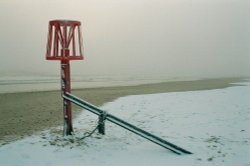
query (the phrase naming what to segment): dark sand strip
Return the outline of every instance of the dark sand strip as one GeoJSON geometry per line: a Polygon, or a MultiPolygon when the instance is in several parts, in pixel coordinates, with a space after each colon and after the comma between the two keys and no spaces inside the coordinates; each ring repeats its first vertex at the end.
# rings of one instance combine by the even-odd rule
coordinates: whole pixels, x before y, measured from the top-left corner
{"type": "MultiPolygon", "coordinates": [[[[50,127],[58,126],[63,124],[62,116],[62,99],[59,91],[45,91],[43,92],[10,93],[8,94],[0,94],[0,143],[11,141],[33,134],[35,132],[43,130],[50,127]]],[[[194,81],[182,81],[158,83],[133,86],[111,87],[99,88],[77,89],[72,91],[73,94],[94,104],[100,106],[105,103],[112,101],[122,96],[142,94],[146,94],[170,92],[204,90],[224,88],[232,86],[236,86],[229,83],[242,82],[242,78],[225,78],[221,79],[209,79],[194,81]]],[[[74,113],[75,117],[81,108],[74,106],[74,113]]]]}

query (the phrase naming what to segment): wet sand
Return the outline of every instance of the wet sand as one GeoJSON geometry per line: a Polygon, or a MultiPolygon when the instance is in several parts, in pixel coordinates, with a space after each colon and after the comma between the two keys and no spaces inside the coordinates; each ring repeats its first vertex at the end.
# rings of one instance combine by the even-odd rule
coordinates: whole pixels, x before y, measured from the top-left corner
{"type": "MultiPolygon", "coordinates": [[[[63,124],[62,103],[61,93],[58,91],[46,91],[42,92],[34,92],[14,93],[0,94],[0,144],[2,144],[34,134],[36,132],[52,127],[58,126],[63,124]]],[[[242,78],[225,78],[221,79],[208,79],[193,81],[181,81],[169,82],[131,86],[111,87],[79,89],[75,89],[71,92],[77,96],[84,99],[93,104],[100,106],[107,102],[110,102],[120,97],[129,95],[146,94],[170,92],[204,90],[224,88],[234,86],[232,83],[242,82],[242,78]]],[[[73,113],[75,117],[82,109],[76,106],[73,106],[73,113]]]]}

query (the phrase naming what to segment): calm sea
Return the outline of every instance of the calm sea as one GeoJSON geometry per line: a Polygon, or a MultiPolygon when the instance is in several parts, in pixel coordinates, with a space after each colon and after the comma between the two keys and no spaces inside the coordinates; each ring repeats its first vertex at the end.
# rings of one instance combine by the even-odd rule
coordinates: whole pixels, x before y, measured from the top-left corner
{"type": "MultiPolygon", "coordinates": [[[[22,75],[18,75],[10,76],[6,75],[4,76],[0,76],[0,93],[7,93],[24,92],[39,91],[56,90],[60,90],[60,76],[58,75],[49,76],[39,75],[28,75],[26,76],[22,75]]],[[[92,75],[87,75],[83,76],[71,76],[72,89],[77,88],[81,88],[102,87],[115,86],[134,85],[162,82],[171,80],[175,80],[178,78],[169,78],[162,76],[144,76],[140,75],[132,76],[107,75],[104,76],[92,75]]]]}

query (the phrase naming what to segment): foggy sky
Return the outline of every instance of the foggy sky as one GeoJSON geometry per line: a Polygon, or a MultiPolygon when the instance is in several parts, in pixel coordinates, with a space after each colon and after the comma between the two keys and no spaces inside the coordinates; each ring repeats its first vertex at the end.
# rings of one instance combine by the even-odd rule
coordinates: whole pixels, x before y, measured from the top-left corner
{"type": "Polygon", "coordinates": [[[165,75],[181,77],[208,77],[243,76],[250,76],[250,1],[246,0],[70,0],[21,0],[0,0],[0,19],[1,23],[0,36],[0,75],[16,73],[46,74],[50,73],[54,74],[59,73],[59,61],[45,61],[45,55],[48,26],[48,21],[54,19],[70,19],[82,21],[82,28],[84,44],[85,61],[72,61],[71,65],[73,69],[72,73],[83,74],[93,74],[97,75],[108,74],[122,74],[127,75],[142,74],[165,75]]]}

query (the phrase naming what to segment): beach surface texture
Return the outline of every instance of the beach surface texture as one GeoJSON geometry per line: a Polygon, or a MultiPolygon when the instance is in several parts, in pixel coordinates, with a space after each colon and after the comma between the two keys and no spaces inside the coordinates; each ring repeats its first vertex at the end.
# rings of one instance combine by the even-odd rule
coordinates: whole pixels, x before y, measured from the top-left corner
{"type": "MultiPolygon", "coordinates": [[[[161,137],[169,141],[194,153],[191,155],[177,155],[163,148],[133,134],[109,122],[106,123],[106,135],[103,136],[95,133],[90,137],[81,139],[85,134],[93,129],[97,124],[97,117],[94,115],[84,110],[79,112],[74,120],[74,125],[75,135],[62,138],[62,126],[56,127],[59,123],[55,122],[49,126],[38,128],[33,127],[40,124],[38,114],[33,113],[34,118],[36,115],[37,121],[30,125],[30,133],[23,132],[16,135],[14,128],[12,137],[18,138],[18,141],[10,142],[11,135],[1,135],[2,141],[0,147],[0,160],[3,165],[75,165],[145,165],[184,165],[250,165],[250,132],[249,128],[250,124],[250,103],[247,101],[250,97],[250,83],[245,81],[236,79],[211,79],[205,80],[163,83],[139,86],[87,89],[75,90],[73,93],[80,97],[86,98],[91,102],[98,105],[102,105],[101,108],[145,130],[161,137]],[[99,95],[103,93],[103,98],[98,100],[99,95]],[[95,94],[97,98],[87,94],[95,94]],[[128,95],[127,97],[119,97],[128,95]],[[19,137],[26,137],[22,139],[19,137]]],[[[59,92],[51,91],[53,92],[41,92],[6,94],[1,94],[1,96],[14,96],[23,95],[26,100],[30,94],[34,98],[28,98],[35,103],[40,103],[40,111],[51,112],[47,110],[58,102],[60,105],[60,99],[56,102],[51,99],[45,102],[54,102],[49,106],[43,107],[44,101],[35,98],[36,95],[42,98],[43,95],[54,94],[54,100],[57,100],[59,92]]],[[[25,119],[17,126],[21,128],[25,121],[25,119]]],[[[6,122],[6,128],[8,128],[8,123],[6,122]]],[[[49,119],[51,115],[47,117],[49,119]]]]}
{"type": "MultiPolygon", "coordinates": [[[[63,125],[63,117],[61,91],[41,91],[39,92],[33,92],[11,93],[0,94],[0,143],[8,142],[34,134],[36,132],[52,127],[63,125]]],[[[170,92],[172,92],[202,90],[214,89],[230,87],[235,85],[234,83],[242,81],[240,78],[225,78],[221,79],[209,79],[190,81],[177,81],[131,86],[105,87],[97,88],[75,89],[72,92],[73,94],[94,104],[94,105],[101,106],[105,103],[110,102],[120,97],[129,95],[148,94],[170,92]]],[[[73,105],[73,116],[75,117],[82,112],[82,109],[73,105]]]]}

